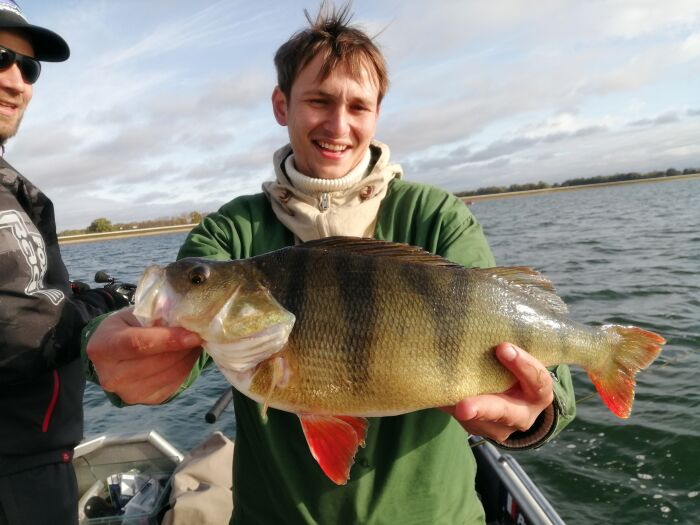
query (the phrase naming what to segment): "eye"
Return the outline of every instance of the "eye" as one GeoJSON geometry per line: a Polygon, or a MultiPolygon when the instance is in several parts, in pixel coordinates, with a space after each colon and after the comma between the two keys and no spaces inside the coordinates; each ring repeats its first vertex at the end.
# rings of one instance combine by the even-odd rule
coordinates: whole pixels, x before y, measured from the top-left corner
{"type": "Polygon", "coordinates": [[[206,266],[197,266],[192,268],[188,274],[189,280],[193,285],[199,285],[204,283],[208,278],[210,274],[210,269],[206,266]]]}

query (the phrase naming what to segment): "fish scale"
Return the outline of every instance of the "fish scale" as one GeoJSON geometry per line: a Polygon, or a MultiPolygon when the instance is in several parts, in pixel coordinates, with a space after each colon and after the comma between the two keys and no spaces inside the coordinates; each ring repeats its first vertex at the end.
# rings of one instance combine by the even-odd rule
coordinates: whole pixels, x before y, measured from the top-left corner
{"type": "MultiPolygon", "coordinates": [[[[294,257],[309,257],[299,252],[289,254],[285,265],[266,265],[265,275],[273,295],[286,307],[297,314],[297,321],[289,339],[287,351],[304,371],[303,384],[299,389],[293,384],[276,390],[269,399],[270,404],[295,405],[306,411],[318,413],[367,414],[399,413],[454,402],[469,395],[507,389],[515,379],[498,364],[490,349],[502,341],[522,342],[518,333],[527,323],[512,305],[524,298],[513,298],[519,290],[506,288],[493,278],[479,279],[463,268],[438,266],[428,267],[372,257],[351,257],[340,251],[318,252],[306,267],[305,290],[316,290],[311,299],[306,292],[304,304],[296,304],[274,282],[285,282],[275,274],[297,268],[294,257]],[[469,308],[480,299],[483,309],[491,313],[478,313],[469,308]]],[[[254,382],[252,392],[261,396],[270,389],[270,375],[261,375],[254,382]]],[[[531,337],[544,339],[535,332],[531,337]]]]}

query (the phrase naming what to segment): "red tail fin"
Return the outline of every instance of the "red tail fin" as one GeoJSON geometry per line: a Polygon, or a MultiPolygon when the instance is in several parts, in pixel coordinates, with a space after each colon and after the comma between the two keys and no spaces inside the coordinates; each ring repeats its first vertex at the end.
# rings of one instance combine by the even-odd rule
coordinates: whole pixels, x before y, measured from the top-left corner
{"type": "Polygon", "coordinates": [[[617,342],[613,347],[605,366],[597,370],[589,370],[588,374],[603,401],[614,414],[621,418],[629,418],[635,393],[635,376],[642,369],[646,368],[658,355],[661,350],[661,345],[666,343],[665,339],[657,334],[635,327],[627,327],[615,325],[607,325],[602,329],[616,335],[617,342]]]}

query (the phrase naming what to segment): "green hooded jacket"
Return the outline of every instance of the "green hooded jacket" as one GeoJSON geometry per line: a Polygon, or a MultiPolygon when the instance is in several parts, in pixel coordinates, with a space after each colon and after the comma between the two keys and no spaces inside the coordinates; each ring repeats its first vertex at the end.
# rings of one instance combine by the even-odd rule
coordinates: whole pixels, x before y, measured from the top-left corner
{"type": "MultiPolygon", "coordinates": [[[[365,448],[359,448],[347,485],[337,486],[328,479],[311,456],[296,415],[271,409],[266,422],[261,418],[259,405],[234,391],[234,406],[236,421],[236,443],[234,457],[234,511],[231,523],[237,525],[282,523],[289,524],[427,524],[434,525],[475,524],[484,522],[483,510],[475,490],[475,460],[467,442],[467,435],[459,423],[446,413],[433,409],[397,416],[370,419],[365,448]]],[[[394,179],[380,207],[375,238],[420,246],[466,267],[489,267],[495,264],[481,227],[465,205],[452,194],[430,186],[394,179]]],[[[178,257],[204,257],[219,260],[246,258],[294,244],[294,235],[279,222],[265,196],[257,194],[234,199],[193,229],[181,248],[178,257]]],[[[557,433],[575,416],[575,406],[568,367],[561,366],[556,369],[555,394],[555,424],[545,438],[528,445],[537,446],[557,433]]],[[[180,392],[191,384],[211,359],[204,353],[180,392]]],[[[122,404],[116,396],[108,394],[115,404],[122,404]]]]}

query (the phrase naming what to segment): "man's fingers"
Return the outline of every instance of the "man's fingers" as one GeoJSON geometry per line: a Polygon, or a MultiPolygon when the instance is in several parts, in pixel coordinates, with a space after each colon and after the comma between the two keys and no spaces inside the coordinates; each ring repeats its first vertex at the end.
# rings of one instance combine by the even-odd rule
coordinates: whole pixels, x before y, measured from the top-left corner
{"type": "Polygon", "coordinates": [[[112,343],[119,354],[119,349],[124,350],[123,359],[135,358],[137,359],[149,355],[190,350],[200,346],[203,342],[199,336],[183,328],[177,327],[152,327],[147,329],[139,328],[133,328],[122,331],[115,337],[112,343]]]}
{"type": "Polygon", "coordinates": [[[470,434],[479,436],[489,438],[498,442],[503,442],[507,440],[514,431],[515,429],[511,427],[506,427],[502,425],[485,421],[473,421],[469,422],[463,422],[461,423],[464,429],[470,434]]]}
{"type": "Polygon", "coordinates": [[[101,386],[107,391],[115,393],[125,402],[129,404],[155,404],[160,403],[176,392],[188,375],[200,354],[200,350],[192,350],[185,353],[173,354],[156,358],[159,365],[158,368],[144,367],[140,361],[129,366],[125,362],[122,367],[116,367],[120,371],[109,378],[100,378],[101,386]],[[151,373],[138,373],[151,369],[151,373]]]}
{"type": "Polygon", "coordinates": [[[87,350],[88,355],[94,363],[104,359],[119,361],[123,360],[144,358],[144,356],[171,352],[179,352],[199,347],[203,342],[198,335],[179,327],[154,327],[146,328],[130,325],[129,320],[134,317],[129,312],[125,314],[117,313],[105,319],[88,343],[87,350]]]}
{"type": "Polygon", "coordinates": [[[525,431],[529,429],[543,409],[553,401],[552,379],[548,371],[539,361],[523,350],[508,343],[502,343],[496,347],[497,358],[514,376],[517,381],[510,389],[503,393],[480,395],[467,398],[459,402],[453,407],[442,407],[442,410],[456,418],[468,432],[501,441],[507,439],[514,430],[525,431]]]}
{"type": "Polygon", "coordinates": [[[87,347],[87,352],[103,389],[116,394],[128,404],[153,404],[162,402],[175,393],[190,372],[201,351],[202,340],[198,335],[178,327],[141,327],[129,307],[105,318],[90,338],[87,347]]]}
{"type": "Polygon", "coordinates": [[[547,369],[536,359],[525,351],[509,343],[502,343],[496,347],[496,355],[500,362],[515,376],[518,381],[518,386],[522,392],[525,398],[538,401],[544,406],[552,402],[553,398],[552,381],[551,377],[547,369]]]}
{"type": "Polygon", "coordinates": [[[526,431],[533,422],[530,407],[525,403],[512,399],[506,399],[502,394],[476,396],[460,401],[454,408],[454,417],[462,422],[488,422],[498,427],[510,427],[511,431],[516,429],[526,431]]]}
{"type": "MultiPolygon", "coordinates": [[[[184,360],[191,356],[189,352],[178,352],[176,353],[165,353],[141,358],[136,360],[132,359],[111,362],[109,368],[99,368],[96,370],[101,385],[108,391],[113,391],[121,385],[127,385],[131,383],[141,383],[148,378],[161,374],[165,371],[177,366],[184,360]]],[[[199,356],[201,350],[197,349],[191,351],[194,355],[199,356]]]]}

